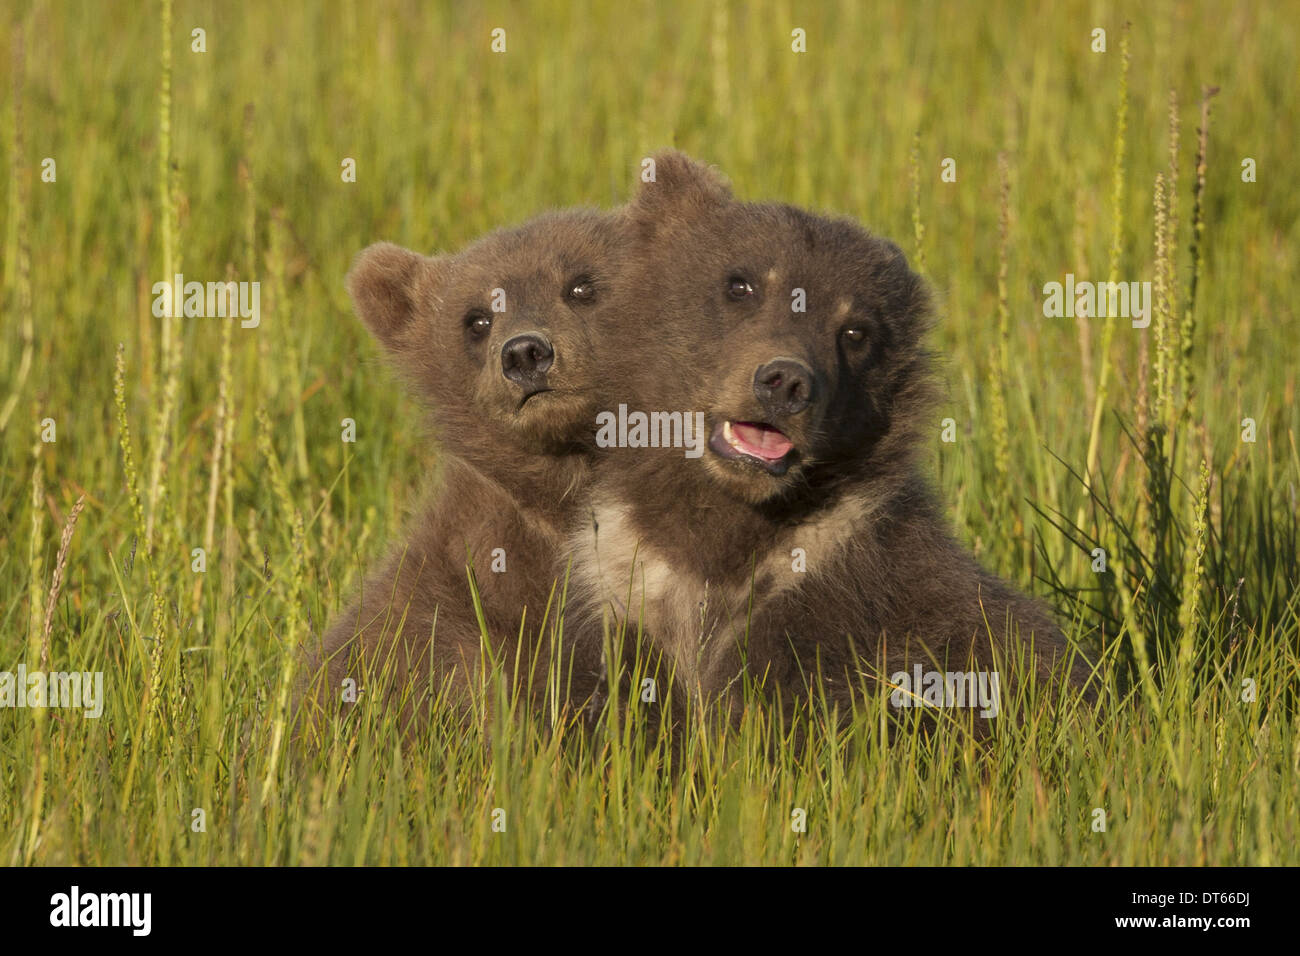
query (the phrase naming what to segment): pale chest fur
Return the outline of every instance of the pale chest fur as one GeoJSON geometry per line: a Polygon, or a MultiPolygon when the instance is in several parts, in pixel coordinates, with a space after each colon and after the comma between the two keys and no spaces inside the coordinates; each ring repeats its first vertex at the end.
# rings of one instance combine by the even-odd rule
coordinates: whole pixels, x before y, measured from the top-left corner
{"type": "Polygon", "coordinates": [[[626,503],[598,495],[593,498],[590,517],[571,538],[572,585],[588,605],[600,606],[625,622],[630,632],[640,627],[671,659],[678,679],[689,688],[716,670],[715,665],[744,641],[750,621],[759,621],[770,602],[843,565],[847,544],[868,517],[868,507],[859,499],[841,502],[802,523],[773,531],[765,541],[756,542],[752,566],[728,567],[711,564],[707,552],[690,562],[674,561],[639,532],[626,503]]]}

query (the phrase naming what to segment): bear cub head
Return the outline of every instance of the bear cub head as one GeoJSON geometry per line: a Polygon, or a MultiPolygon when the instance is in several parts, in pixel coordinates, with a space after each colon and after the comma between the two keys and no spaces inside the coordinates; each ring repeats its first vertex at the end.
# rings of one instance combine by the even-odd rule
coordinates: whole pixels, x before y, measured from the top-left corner
{"type": "Polygon", "coordinates": [[[372,244],[359,255],[346,283],[359,316],[422,396],[432,403],[440,439],[456,453],[500,463],[518,454],[560,454],[582,446],[596,414],[595,384],[599,375],[589,330],[611,310],[623,249],[620,217],[584,209],[546,213],[522,225],[492,233],[455,254],[430,257],[387,243],[372,244]]]}
{"type": "Polygon", "coordinates": [[[846,220],[815,215],[788,204],[738,202],[715,172],[678,152],[658,156],[655,182],[645,184],[630,210],[640,233],[640,284],[657,288],[646,325],[657,344],[644,352],[655,359],[628,371],[637,400],[662,408],[686,407],[703,412],[708,451],[703,462],[710,481],[727,493],[756,506],[824,493],[839,479],[860,479],[876,469],[896,466],[915,441],[915,426],[926,406],[928,358],[920,343],[930,315],[928,291],[897,246],[846,220]]]}

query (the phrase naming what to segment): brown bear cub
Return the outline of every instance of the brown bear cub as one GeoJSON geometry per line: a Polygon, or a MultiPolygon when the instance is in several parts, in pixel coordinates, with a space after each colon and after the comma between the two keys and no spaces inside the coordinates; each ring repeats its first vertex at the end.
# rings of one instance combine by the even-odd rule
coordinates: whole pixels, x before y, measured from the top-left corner
{"type": "MultiPolygon", "coordinates": [[[[935,495],[919,472],[918,452],[934,402],[930,361],[921,341],[931,318],[928,292],[897,247],[846,220],[825,218],[785,204],[740,202],[710,169],[672,151],[655,157],[655,175],[630,206],[629,310],[615,327],[596,329],[597,353],[609,357],[603,376],[606,429],[591,491],[589,519],[572,537],[574,586],[590,625],[611,610],[645,631],[671,660],[679,690],[696,699],[734,701],[743,681],[752,680],[785,703],[823,693],[842,710],[865,694],[892,696],[895,707],[935,703],[928,682],[907,688],[923,672],[940,671],[940,702],[959,671],[957,692],[986,717],[997,713],[998,672],[1021,654],[1044,680],[1067,664],[1071,649],[1046,608],[980,568],[950,534],[935,495]]],[[[1081,683],[1087,670],[1076,661],[1068,679],[1081,683]]]]}
{"type": "Polygon", "coordinates": [[[359,689],[385,671],[391,695],[400,695],[404,730],[441,694],[463,707],[485,667],[467,570],[471,564],[492,653],[503,661],[506,675],[539,702],[552,668],[564,687],[563,698],[579,705],[599,684],[599,658],[552,654],[563,581],[555,588],[563,535],[581,500],[597,404],[592,329],[609,320],[624,253],[622,220],[617,214],[578,210],[543,215],[519,227],[490,234],[454,256],[428,257],[382,242],[360,254],[347,282],[357,312],[418,396],[427,401],[441,452],[432,499],[422,507],[405,541],[390,554],[307,657],[305,679],[316,682],[314,699],[337,707],[349,676],[359,689]]]}

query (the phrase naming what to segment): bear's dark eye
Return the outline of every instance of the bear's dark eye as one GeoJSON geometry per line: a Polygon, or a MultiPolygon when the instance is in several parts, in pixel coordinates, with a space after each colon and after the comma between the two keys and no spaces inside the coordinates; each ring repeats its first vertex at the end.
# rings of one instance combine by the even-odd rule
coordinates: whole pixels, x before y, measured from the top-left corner
{"type": "Polygon", "coordinates": [[[481,309],[473,309],[466,313],[464,321],[467,332],[475,338],[482,338],[490,332],[492,324],[492,318],[489,313],[481,309]]]}
{"type": "Polygon", "coordinates": [[[855,327],[851,327],[843,330],[842,335],[846,342],[852,345],[860,345],[866,340],[866,332],[863,328],[855,327]]]}
{"type": "Polygon", "coordinates": [[[586,276],[569,281],[566,286],[565,297],[569,300],[585,304],[594,301],[596,294],[596,286],[594,280],[586,276]]]}
{"type": "Polygon", "coordinates": [[[742,276],[734,275],[728,279],[727,288],[728,297],[737,302],[753,295],[755,291],[751,283],[742,276]]]}

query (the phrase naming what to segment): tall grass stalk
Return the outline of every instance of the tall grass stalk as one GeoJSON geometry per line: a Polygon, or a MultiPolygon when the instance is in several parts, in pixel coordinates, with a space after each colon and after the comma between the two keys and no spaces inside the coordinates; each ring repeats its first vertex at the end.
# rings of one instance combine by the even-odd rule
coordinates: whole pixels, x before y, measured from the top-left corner
{"type": "MultiPolygon", "coordinates": [[[[991,400],[991,423],[997,482],[995,489],[995,501],[1011,502],[1009,427],[1006,393],[1006,384],[1010,377],[1009,345],[1010,337],[1010,312],[1008,286],[1010,235],[1010,176],[1009,161],[1005,153],[1000,153],[998,158],[999,180],[999,231],[997,287],[997,345],[989,371],[989,385],[991,400]]],[[[1012,507],[1005,517],[1009,522],[1008,533],[1020,537],[1023,532],[1018,509],[1012,507]]]]}
{"type": "Polygon", "coordinates": [[[20,22],[14,29],[12,76],[12,164],[10,170],[9,191],[12,237],[7,243],[5,278],[6,307],[18,319],[21,344],[21,356],[18,368],[10,383],[9,393],[0,409],[0,435],[5,432],[31,374],[34,352],[34,322],[32,308],[31,260],[28,220],[30,205],[30,190],[25,160],[23,89],[25,84],[25,36],[23,26],[20,22]]]}
{"type": "MultiPolygon", "coordinates": [[[[179,384],[180,346],[178,320],[184,312],[181,302],[172,301],[162,318],[162,337],[160,366],[163,391],[153,424],[145,532],[142,546],[147,552],[152,550],[154,525],[166,491],[165,471],[179,384]]],[[[160,16],[161,40],[159,91],[159,157],[158,178],[159,214],[164,281],[170,282],[180,267],[175,234],[176,209],[172,172],[172,108],[171,95],[172,73],[172,0],[161,0],[160,16]]]]}
{"type": "MultiPolygon", "coordinates": [[[[1111,236],[1108,265],[1108,282],[1118,282],[1123,248],[1124,206],[1125,198],[1125,163],[1128,114],[1128,80],[1130,64],[1130,24],[1126,22],[1121,37],[1120,70],[1112,171],[1111,210],[1111,236]]],[[[1111,372],[1115,318],[1109,311],[1103,327],[1095,403],[1093,407],[1084,474],[1089,490],[1095,478],[1104,412],[1109,395],[1109,380],[1111,372]]],[[[1083,521],[1083,512],[1081,507],[1076,523],[1083,521]]]]}
{"type": "Polygon", "coordinates": [[[912,219],[915,247],[915,267],[917,272],[923,276],[926,274],[925,229],[921,211],[921,175],[920,152],[920,131],[914,132],[910,156],[910,171],[912,187],[912,219]]]}

